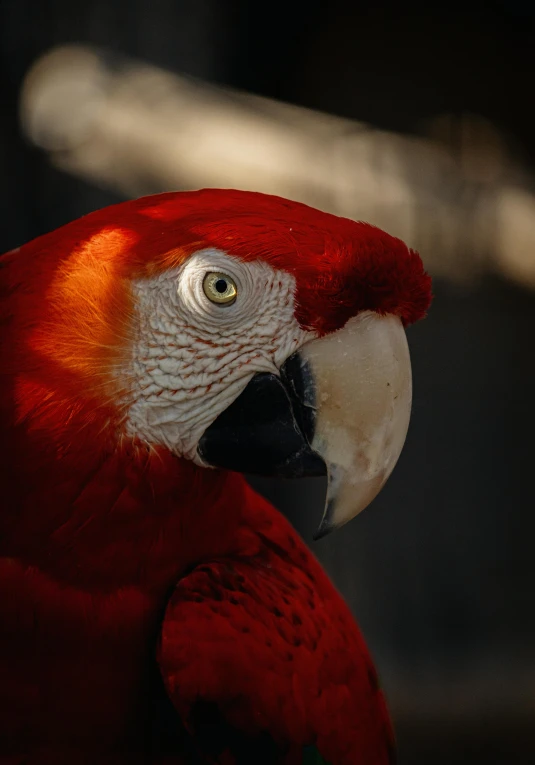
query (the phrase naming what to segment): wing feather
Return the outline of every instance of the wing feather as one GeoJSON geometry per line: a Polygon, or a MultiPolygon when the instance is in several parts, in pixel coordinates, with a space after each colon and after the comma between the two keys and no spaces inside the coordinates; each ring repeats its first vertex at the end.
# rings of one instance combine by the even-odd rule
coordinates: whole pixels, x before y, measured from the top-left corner
{"type": "Polygon", "coordinates": [[[304,746],[316,746],[317,762],[328,762],[332,765],[387,765],[393,758],[393,738],[389,718],[373,665],[359,631],[344,602],[299,538],[291,532],[293,545],[262,535],[259,553],[251,557],[224,559],[200,565],[178,583],[167,609],[161,635],[158,658],[166,689],[185,727],[198,742],[199,748],[209,747],[208,741],[218,739],[217,750],[210,752],[214,762],[307,763],[304,746]],[[256,760],[236,758],[240,743],[249,758],[254,748],[256,760]],[[210,735],[210,717],[217,734],[210,735]]]}

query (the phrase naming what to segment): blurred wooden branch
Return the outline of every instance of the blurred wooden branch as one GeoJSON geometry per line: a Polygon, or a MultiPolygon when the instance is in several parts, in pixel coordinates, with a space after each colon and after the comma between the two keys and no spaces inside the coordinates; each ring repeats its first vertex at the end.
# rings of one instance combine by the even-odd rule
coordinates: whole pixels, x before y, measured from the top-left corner
{"type": "Polygon", "coordinates": [[[346,217],[367,220],[404,239],[421,252],[427,267],[435,275],[458,281],[485,271],[495,271],[535,288],[535,197],[508,158],[497,133],[487,124],[469,119],[461,125],[462,151],[454,151],[435,141],[400,136],[351,121],[243,93],[222,89],[136,62],[110,57],[98,50],[77,46],[56,48],[39,60],[28,74],[21,96],[21,120],[27,137],[48,152],[53,163],[64,170],[117,189],[129,197],[167,190],[215,186],[251,189],[288,196],[346,217]]]}

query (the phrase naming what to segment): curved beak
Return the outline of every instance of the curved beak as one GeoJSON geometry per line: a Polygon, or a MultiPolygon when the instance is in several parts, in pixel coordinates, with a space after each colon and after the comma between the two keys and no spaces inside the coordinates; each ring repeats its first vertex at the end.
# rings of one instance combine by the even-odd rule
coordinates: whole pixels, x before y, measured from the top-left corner
{"type": "Polygon", "coordinates": [[[316,539],[353,518],[374,499],[390,475],[401,453],[409,424],[412,392],[410,356],[403,326],[396,316],[365,312],[349,320],[343,328],[320,339],[307,343],[283,364],[280,376],[263,373],[255,375],[241,394],[209,427],[200,439],[198,451],[204,464],[261,475],[291,477],[329,475],[325,510],[316,539]]]}

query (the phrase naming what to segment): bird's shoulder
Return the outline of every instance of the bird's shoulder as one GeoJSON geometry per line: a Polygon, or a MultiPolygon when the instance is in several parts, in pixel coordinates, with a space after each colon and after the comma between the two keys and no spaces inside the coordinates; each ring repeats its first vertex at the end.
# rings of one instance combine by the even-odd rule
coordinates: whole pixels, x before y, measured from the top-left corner
{"type": "Polygon", "coordinates": [[[214,741],[219,754],[245,748],[245,757],[228,762],[303,763],[314,762],[341,765],[358,762],[354,753],[361,752],[365,765],[387,765],[393,750],[390,722],[373,664],[360,632],[348,608],[300,537],[283,519],[266,514],[255,519],[257,543],[254,554],[235,555],[199,564],[179,581],[168,604],[162,627],[158,658],[166,689],[183,724],[200,742],[214,741]],[[254,747],[256,760],[250,759],[248,747],[254,747]],[[258,750],[266,759],[258,759],[258,750]]]}

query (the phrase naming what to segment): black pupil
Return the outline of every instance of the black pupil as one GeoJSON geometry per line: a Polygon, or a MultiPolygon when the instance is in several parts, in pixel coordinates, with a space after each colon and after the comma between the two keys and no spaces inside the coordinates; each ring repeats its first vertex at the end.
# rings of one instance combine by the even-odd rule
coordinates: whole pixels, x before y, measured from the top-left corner
{"type": "Polygon", "coordinates": [[[218,279],[215,283],[215,288],[218,293],[222,294],[226,292],[228,287],[227,283],[225,279],[218,279]]]}

